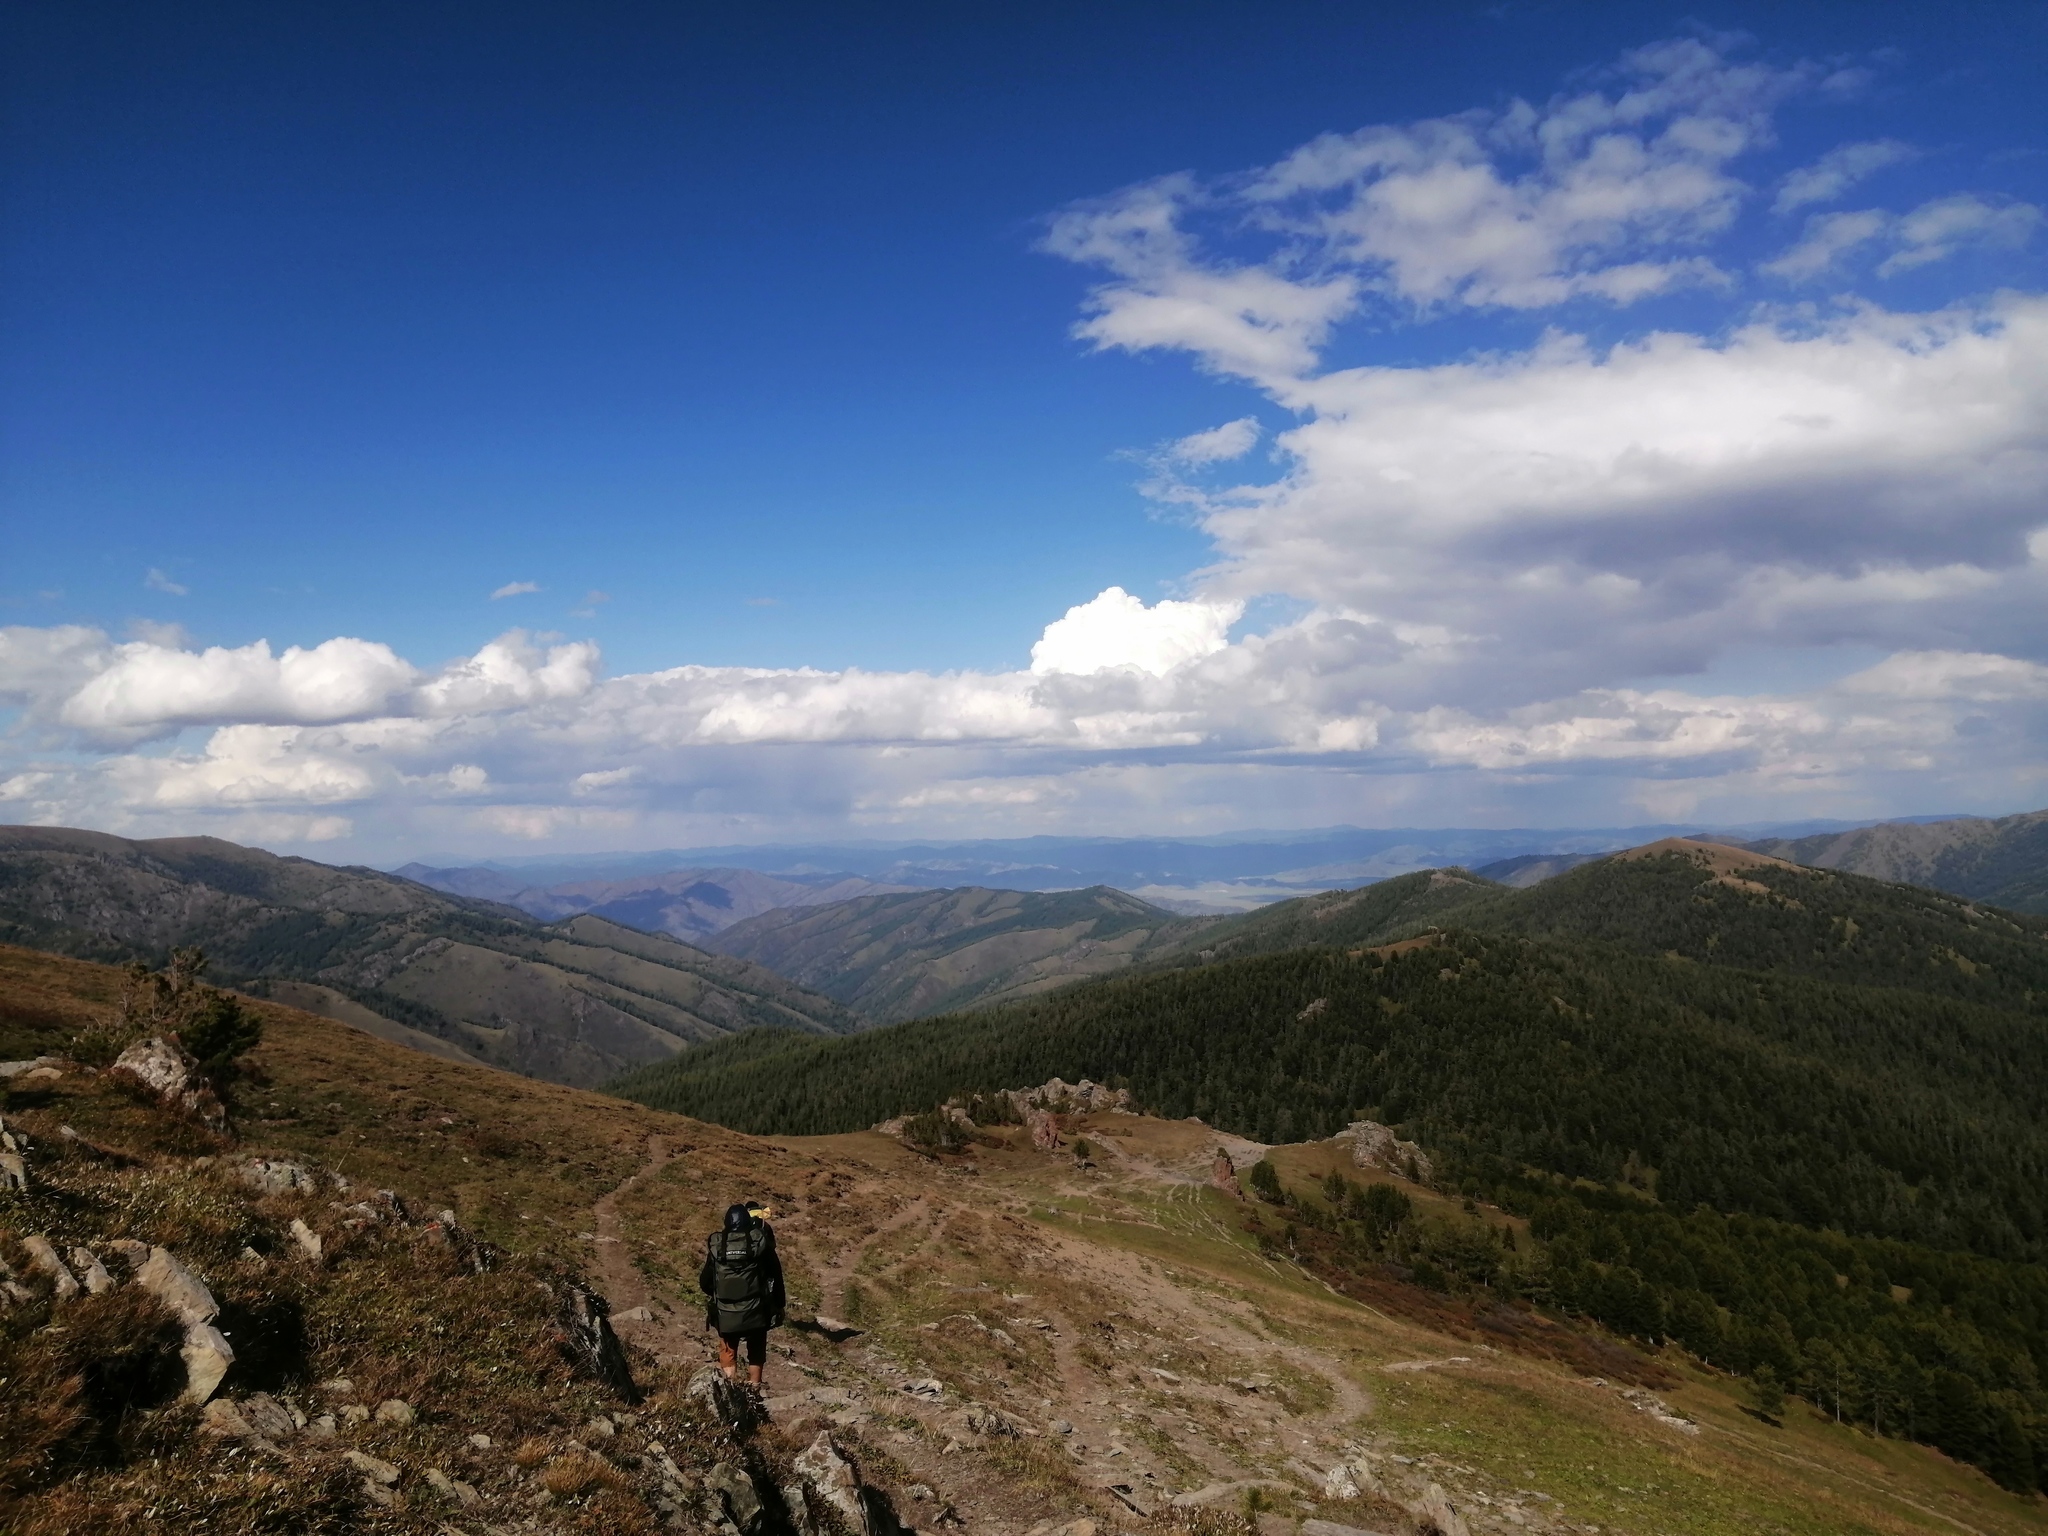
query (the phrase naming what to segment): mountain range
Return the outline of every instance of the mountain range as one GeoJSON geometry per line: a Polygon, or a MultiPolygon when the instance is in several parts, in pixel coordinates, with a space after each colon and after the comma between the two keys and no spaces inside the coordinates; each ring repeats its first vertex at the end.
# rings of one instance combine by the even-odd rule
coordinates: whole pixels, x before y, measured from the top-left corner
{"type": "Polygon", "coordinates": [[[205,838],[132,841],[85,830],[0,827],[0,940],[87,958],[159,961],[176,946],[204,947],[218,978],[439,1055],[457,1056],[567,1083],[594,1084],[703,1040],[753,1026],[831,1032],[858,1027],[858,1020],[839,1005],[756,965],[588,915],[542,924],[517,908],[445,893],[371,869],[334,867],[205,838]]]}
{"type": "Polygon", "coordinates": [[[546,922],[584,914],[693,942],[760,913],[912,889],[847,875],[779,877],[744,868],[682,868],[616,878],[571,879],[538,886],[514,873],[485,866],[434,868],[414,862],[392,873],[441,891],[513,906],[546,922]]]}
{"type": "MultiPolygon", "coordinates": [[[[539,856],[460,866],[451,858],[424,859],[397,872],[417,878],[431,866],[437,878],[475,880],[478,884],[441,887],[504,900],[529,887],[589,882],[622,883],[684,871],[750,870],[813,886],[853,876],[897,888],[936,889],[968,886],[1042,892],[1109,886],[1191,916],[1235,912],[1300,895],[1443,866],[1479,867],[1515,857],[1602,854],[1672,835],[1699,835],[1698,824],[1587,829],[1392,828],[1337,827],[1288,832],[1250,832],[1191,838],[1032,837],[975,841],[736,846],[583,856],[539,856]]],[[[1793,837],[1855,826],[1838,820],[1710,828],[1720,838],[1793,837]]]]}

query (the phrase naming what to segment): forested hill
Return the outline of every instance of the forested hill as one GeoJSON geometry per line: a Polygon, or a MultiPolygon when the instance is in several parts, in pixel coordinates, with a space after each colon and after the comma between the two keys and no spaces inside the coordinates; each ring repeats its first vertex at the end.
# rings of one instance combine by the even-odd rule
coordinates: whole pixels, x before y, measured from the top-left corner
{"type": "Polygon", "coordinates": [[[1379,946],[1441,927],[1500,935],[1598,941],[1648,955],[1674,955],[1704,963],[1907,988],[1981,1002],[2027,1006],[2029,997],[2048,995],[2048,919],[1982,907],[1957,897],[1851,874],[1807,868],[1732,846],[1672,839],[1589,863],[1525,890],[1510,889],[1461,870],[1425,871],[1366,887],[1291,901],[1216,925],[1199,935],[1194,959],[1217,960],[1303,947],[1379,946]]]}
{"type": "MultiPolygon", "coordinates": [[[[1410,945],[1333,942],[1073,987],[1040,1000],[897,1026],[838,1042],[745,1034],[619,1081],[618,1093],[753,1131],[841,1132],[963,1093],[1065,1077],[1126,1082],[1149,1108],[1272,1142],[1328,1135],[1356,1117],[1386,1120],[1467,1167],[1531,1167],[1602,1182],[1632,1180],[1678,1211],[1696,1204],[1997,1255],[2048,1257],[2048,925],[1854,877],[1753,863],[1731,873],[1692,847],[1603,861],[1522,893],[1471,880],[1464,904],[1436,911],[1438,932],[1410,945]]],[[[1430,899],[1431,882],[1413,876],[1372,941],[1423,923],[1402,901],[1430,899]]],[[[1356,931],[1340,913],[1327,931],[1356,931]]]]}
{"type": "Polygon", "coordinates": [[[1035,995],[1081,978],[1121,971],[1150,954],[1167,952],[1214,921],[1177,916],[1117,889],[1099,887],[1048,893],[970,887],[876,895],[765,912],[703,939],[707,948],[753,961],[836,1000],[868,1019],[889,1022],[1035,995]]]}
{"type": "Polygon", "coordinates": [[[663,1059],[692,1042],[756,1026],[821,1031],[852,1029],[860,1022],[837,1005],[754,965],[587,916],[545,926],[516,909],[451,895],[369,869],[336,867],[206,838],[134,841],[83,830],[0,826],[0,941],[97,960],[161,961],[174,946],[201,946],[211,959],[213,977],[444,1056],[456,1055],[560,1082],[589,1086],[638,1064],[663,1059]]]}

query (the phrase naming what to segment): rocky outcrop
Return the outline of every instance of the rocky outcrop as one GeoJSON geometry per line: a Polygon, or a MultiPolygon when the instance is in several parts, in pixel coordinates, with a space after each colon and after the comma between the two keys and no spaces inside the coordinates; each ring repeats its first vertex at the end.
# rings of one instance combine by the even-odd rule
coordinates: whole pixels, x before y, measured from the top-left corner
{"type": "Polygon", "coordinates": [[[1060,1144],[1058,1126],[1053,1116],[1046,1111],[1034,1109],[1026,1112],[1025,1120],[1033,1148],[1042,1152],[1052,1152],[1057,1150],[1060,1144]]]}
{"type": "Polygon", "coordinates": [[[1113,1110],[1130,1111],[1131,1095],[1127,1089],[1115,1089],[1084,1079],[1070,1085],[1060,1078],[1054,1077],[1036,1088],[1007,1090],[1005,1095],[1021,1113],[1035,1109],[1061,1113],[1090,1113],[1113,1110]]]}
{"type": "Polygon", "coordinates": [[[723,1424],[735,1425],[749,1423],[755,1418],[753,1404],[746,1392],[714,1365],[705,1365],[693,1375],[686,1388],[686,1397],[702,1404],[711,1417],[723,1424]]]}
{"type": "Polygon", "coordinates": [[[1219,1149],[1215,1156],[1210,1177],[1210,1185],[1235,1199],[1242,1201],[1245,1196],[1236,1175],[1233,1163],[1228,1153],[1219,1149]]]}
{"type": "Polygon", "coordinates": [[[604,1298],[580,1283],[571,1281],[561,1286],[555,1323],[565,1352],[581,1368],[598,1379],[628,1403],[638,1403],[642,1396],[631,1376],[622,1346],[609,1321],[609,1308],[604,1298]]]}
{"type": "Polygon", "coordinates": [[[1333,1139],[1350,1142],[1354,1165],[1363,1168],[1378,1168],[1428,1185],[1433,1180],[1433,1168],[1429,1156],[1415,1143],[1398,1139],[1390,1127],[1375,1121],[1359,1121],[1351,1124],[1333,1139]]]}
{"type": "Polygon", "coordinates": [[[156,1097],[162,1106],[183,1111],[216,1130],[225,1124],[225,1111],[212,1087],[198,1070],[197,1061],[173,1040],[153,1037],[135,1043],[122,1052],[110,1070],[110,1075],[125,1077],[156,1097]]]}
{"type": "Polygon", "coordinates": [[[312,1169],[298,1162],[255,1158],[240,1165],[236,1171],[241,1182],[262,1194],[283,1194],[298,1190],[312,1190],[318,1188],[318,1177],[312,1169]]]}

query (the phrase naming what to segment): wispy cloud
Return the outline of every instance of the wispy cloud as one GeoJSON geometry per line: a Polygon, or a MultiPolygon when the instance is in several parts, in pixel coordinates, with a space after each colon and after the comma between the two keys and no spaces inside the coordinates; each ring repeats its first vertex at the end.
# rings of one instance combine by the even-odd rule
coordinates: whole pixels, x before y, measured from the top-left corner
{"type": "Polygon", "coordinates": [[[495,601],[512,597],[537,593],[542,590],[540,584],[530,581],[516,581],[502,585],[490,594],[490,598],[495,601]]]}
{"type": "Polygon", "coordinates": [[[1799,241],[1778,257],[1759,266],[1762,273],[1792,282],[1811,281],[1834,274],[1849,253],[1874,242],[1890,247],[1890,254],[1875,268],[1878,277],[1888,277],[1947,258],[1967,248],[2012,249],[2025,244],[2044,221],[2042,211],[2033,205],[2014,201],[1992,201],[1973,194],[1957,194],[1929,201],[1900,217],[1877,209],[1810,217],[1799,241]]]}
{"type": "Polygon", "coordinates": [[[1833,201],[1875,172],[1913,158],[1917,152],[1909,145],[1893,139],[1844,144],[1829,151],[1813,164],[1786,175],[1772,207],[1779,213],[1786,213],[1811,204],[1833,201]]]}
{"type": "Polygon", "coordinates": [[[147,571],[142,584],[146,589],[170,595],[179,596],[189,595],[189,588],[173,579],[161,569],[152,567],[147,571]]]}

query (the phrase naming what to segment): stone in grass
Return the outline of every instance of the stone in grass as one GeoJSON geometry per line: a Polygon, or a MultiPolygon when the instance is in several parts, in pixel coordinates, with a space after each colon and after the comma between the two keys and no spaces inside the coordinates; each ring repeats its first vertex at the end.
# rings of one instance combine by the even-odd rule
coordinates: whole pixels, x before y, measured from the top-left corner
{"type": "Polygon", "coordinates": [[[323,1240],[300,1218],[294,1217],[290,1225],[289,1234],[305,1259],[317,1265],[322,1261],[324,1247],[323,1240]]]}
{"type": "Polygon", "coordinates": [[[154,1247],[136,1272],[134,1282],[153,1294],[187,1327],[210,1323],[218,1316],[219,1308],[207,1287],[191,1271],[163,1247],[154,1247]]]}
{"type": "Polygon", "coordinates": [[[344,1451],[344,1460],[368,1479],[372,1483],[387,1487],[397,1482],[401,1472],[397,1466],[357,1450],[344,1451]]]}
{"type": "Polygon", "coordinates": [[[342,1418],[345,1423],[352,1425],[368,1422],[371,1416],[370,1409],[363,1405],[351,1403],[344,1406],[342,1410],[342,1418]]]}
{"type": "Polygon", "coordinates": [[[195,1403],[208,1402],[234,1362],[234,1352],[224,1335],[208,1323],[195,1323],[187,1326],[180,1354],[187,1371],[186,1400],[195,1403]]]}
{"type": "Polygon", "coordinates": [[[1439,1536],[1470,1536],[1469,1528],[1465,1520],[1450,1502],[1439,1484],[1432,1482],[1427,1485],[1422,1499],[1409,1506],[1409,1513],[1428,1530],[1432,1530],[1439,1536]]]}
{"type": "Polygon", "coordinates": [[[252,1394],[240,1405],[243,1416],[256,1433],[267,1439],[276,1440],[288,1437],[297,1432],[298,1426],[291,1413],[286,1407],[268,1394],[259,1392],[252,1394]]]}
{"type": "Polygon", "coordinates": [[[227,1438],[248,1438],[257,1433],[236,1403],[227,1399],[216,1399],[207,1403],[202,1414],[200,1428],[202,1433],[227,1438]]]}
{"type": "Polygon", "coordinates": [[[392,1398],[380,1402],[373,1416],[377,1422],[403,1427],[415,1423],[416,1414],[412,1406],[403,1400],[392,1398]]]}
{"type": "Polygon", "coordinates": [[[114,1280],[97,1257],[87,1248],[80,1246],[72,1249],[71,1262],[87,1292],[93,1295],[102,1294],[114,1288],[114,1280]]]}
{"type": "Polygon", "coordinates": [[[468,1436],[468,1442],[471,1447],[480,1451],[486,1451],[491,1449],[493,1445],[492,1439],[488,1434],[476,1433],[468,1436]]]}
{"type": "Polygon", "coordinates": [[[469,1483],[451,1478],[439,1468],[433,1468],[424,1473],[424,1481],[431,1487],[446,1497],[453,1499],[464,1507],[472,1507],[480,1501],[480,1493],[469,1483]]]}
{"type": "Polygon", "coordinates": [[[27,1252],[32,1268],[52,1278],[56,1300],[68,1300],[80,1295],[81,1288],[48,1239],[40,1235],[31,1235],[21,1239],[21,1246],[27,1252]]]}

